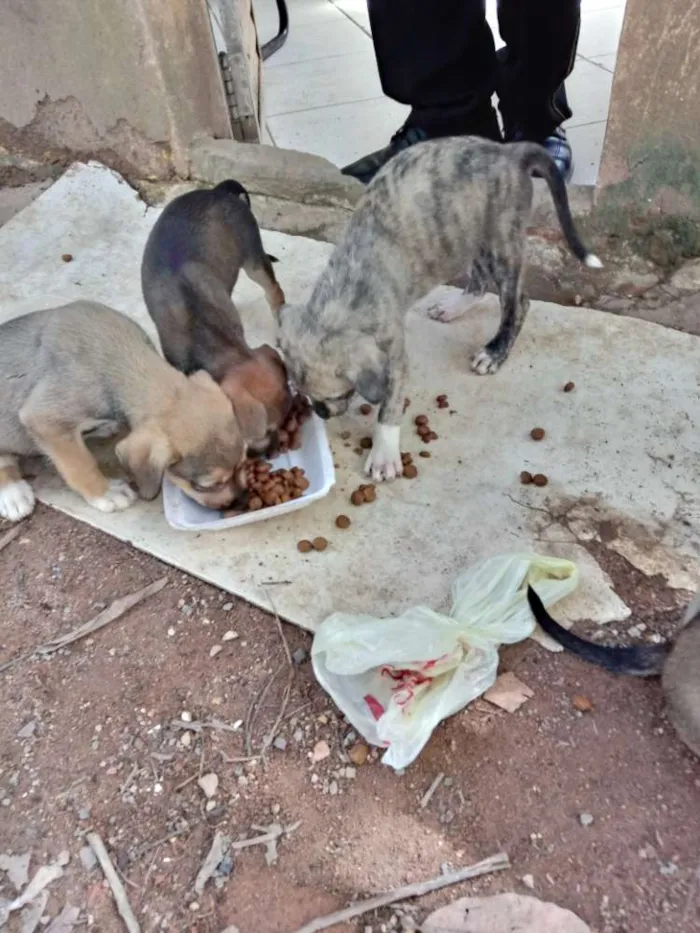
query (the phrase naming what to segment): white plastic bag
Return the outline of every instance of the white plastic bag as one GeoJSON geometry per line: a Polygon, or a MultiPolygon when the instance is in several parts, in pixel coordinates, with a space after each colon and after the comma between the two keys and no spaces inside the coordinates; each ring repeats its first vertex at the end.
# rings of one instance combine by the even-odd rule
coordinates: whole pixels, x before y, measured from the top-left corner
{"type": "Polygon", "coordinates": [[[518,642],[531,635],[536,625],[526,599],[526,583],[533,583],[545,606],[552,605],[573,591],[578,584],[578,570],[571,561],[534,555],[491,557],[459,575],[452,589],[452,607],[448,616],[420,606],[408,610],[399,617],[381,619],[365,615],[334,613],[319,626],[312,647],[312,661],[317,679],[352,724],[370,744],[387,748],[382,761],[397,769],[406,767],[416,758],[438,723],[483,694],[495,681],[498,663],[498,645],[518,642]]]}

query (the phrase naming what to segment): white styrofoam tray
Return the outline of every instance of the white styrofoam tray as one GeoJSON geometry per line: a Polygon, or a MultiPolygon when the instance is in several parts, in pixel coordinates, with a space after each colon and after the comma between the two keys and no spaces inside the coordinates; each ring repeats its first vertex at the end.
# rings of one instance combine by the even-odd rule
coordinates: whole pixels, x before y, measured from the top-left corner
{"type": "Polygon", "coordinates": [[[280,455],[272,461],[273,469],[289,469],[298,465],[303,469],[310,485],[300,498],[256,511],[226,518],[222,512],[206,508],[187,497],[182,490],[166,478],[163,485],[163,503],[166,520],[174,529],[191,531],[224,530],[279,517],[305,507],[327,495],[335,483],[335,469],[324,423],[317,415],[313,414],[302,426],[302,444],[300,449],[280,455]]]}

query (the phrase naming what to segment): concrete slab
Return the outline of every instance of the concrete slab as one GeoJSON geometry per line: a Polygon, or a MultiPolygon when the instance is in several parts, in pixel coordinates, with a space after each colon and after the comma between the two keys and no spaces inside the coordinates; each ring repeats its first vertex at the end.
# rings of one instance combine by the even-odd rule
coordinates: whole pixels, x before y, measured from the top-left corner
{"type": "MultiPolygon", "coordinates": [[[[354,509],[347,496],[361,480],[361,459],[353,451],[359,436],[369,433],[370,420],[356,413],[329,425],[338,471],[338,485],[329,498],[280,522],[267,522],[232,532],[195,535],[170,531],[163,518],[160,503],[142,503],[117,516],[91,510],[46,470],[36,481],[40,499],[180,568],[267,608],[271,601],[282,616],[311,630],[332,610],[393,613],[417,602],[444,608],[455,573],[485,556],[534,549],[580,562],[582,585],[562,608],[567,618],[620,619],[629,614],[595,557],[615,548],[648,574],[662,573],[673,586],[694,588],[700,575],[700,405],[698,399],[700,344],[696,338],[644,322],[587,310],[535,303],[509,364],[495,377],[477,377],[467,369],[470,356],[496,329],[497,310],[489,299],[471,317],[445,326],[412,310],[407,326],[413,367],[403,448],[417,452],[421,447],[411,428],[412,415],[427,412],[440,439],[430,446],[431,459],[416,458],[420,477],[380,488],[376,503],[354,509]],[[332,542],[325,553],[298,554],[297,540],[324,534],[332,542]],[[519,485],[522,469],[548,474],[550,484],[543,489],[519,485]],[[342,511],[353,519],[349,531],[336,530],[333,519],[342,511]],[[448,393],[453,412],[436,410],[435,395],[448,393]],[[534,425],[546,428],[546,439],[536,444],[528,434],[534,425]],[[561,387],[572,379],[576,390],[565,394],[561,387]],[[347,429],[353,433],[347,447],[340,434],[347,429]]],[[[147,207],[119,176],[95,164],[74,167],[0,231],[0,318],[85,297],[101,300],[134,317],[153,334],[140,294],[139,265],[145,238],[160,211],[147,207]]],[[[278,272],[290,301],[302,300],[333,249],[330,244],[264,231],[265,247],[280,258],[278,272]]],[[[273,322],[258,287],[241,279],[235,295],[253,342],[272,338],[273,322]]]]}

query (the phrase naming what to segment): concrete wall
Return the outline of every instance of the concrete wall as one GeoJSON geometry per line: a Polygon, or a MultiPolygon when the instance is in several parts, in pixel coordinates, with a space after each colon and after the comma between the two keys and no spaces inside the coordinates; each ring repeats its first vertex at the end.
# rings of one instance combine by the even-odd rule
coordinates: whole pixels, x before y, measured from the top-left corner
{"type": "Polygon", "coordinates": [[[597,204],[615,210],[629,209],[642,214],[649,212],[700,221],[700,0],[627,0],[625,19],[618,53],[606,136],[598,185],[597,204]]]}
{"type": "Polygon", "coordinates": [[[187,171],[187,151],[194,136],[231,137],[230,120],[204,0],[0,0],[0,146],[42,159],[47,151],[74,156],[95,156],[127,174],[162,177],[187,171]]]}

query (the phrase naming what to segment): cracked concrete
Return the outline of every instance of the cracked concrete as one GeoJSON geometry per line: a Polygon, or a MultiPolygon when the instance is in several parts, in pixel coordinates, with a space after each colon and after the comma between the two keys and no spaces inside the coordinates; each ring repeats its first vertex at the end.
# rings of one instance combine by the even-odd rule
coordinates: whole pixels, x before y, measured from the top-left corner
{"type": "MultiPolygon", "coordinates": [[[[361,460],[353,451],[360,436],[369,433],[371,420],[354,411],[329,425],[339,481],[327,499],[280,522],[264,521],[238,532],[193,535],[172,532],[165,524],[159,503],[142,503],[122,514],[109,516],[90,510],[47,471],[36,482],[42,500],[254,603],[268,607],[270,581],[291,581],[274,589],[275,606],[281,615],[311,630],[333,609],[387,614],[417,603],[444,607],[453,578],[463,568],[490,554],[536,549],[576,560],[581,570],[581,586],[557,611],[567,620],[616,621],[630,615],[625,588],[665,608],[682,602],[700,575],[700,409],[698,405],[699,339],[673,330],[596,311],[535,302],[511,359],[496,377],[480,378],[468,371],[469,354],[495,331],[498,312],[489,296],[468,318],[443,326],[413,310],[407,320],[412,367],[403,448],[418,453],[419,443],[411,428],[411,417],[425,410],[440,437],[427,460],[417,459],[420,477],[380,488],[374,505],[353,510],[347,497],[361,479],[361,460]],[[331,541],[324,555],[302,556],[295,542],[320,534],[331,541]],[[546,473],[550,483],[543,489],[518,484],[521,469],[546,473]],[[352,516],[352,528],[339,533],[333,521],[341,511],[352,516]],[[446,391],[452,411],[435,411],[434,397],[446,391]],[[528,432],[536,425],[546,428],[546,440],[533,443],[528,432]],[[628,582],[641,572],[649,587],[628,582]],[[574,392],[561,392],[570,379],[577,383],[574,392]]],[[[138,271],[143,243],[160,210],[149,207],[114,173],[94,165],[74,168],[0,231],[0,306],[4,317],[86,296],[110,303],[151,329],[141,299],[138,271]],[[65,251],[75,256],[69,265],[59,261],[65,251]]],[[[263,231],[265,247],[281,259],[277,271],[291,302],[304,299],[332,250],[327,243],[263,231]]],[[[274,325],[259,288],[242,278],[235,296],[253,343],[274,338],[274,325]]]]}

